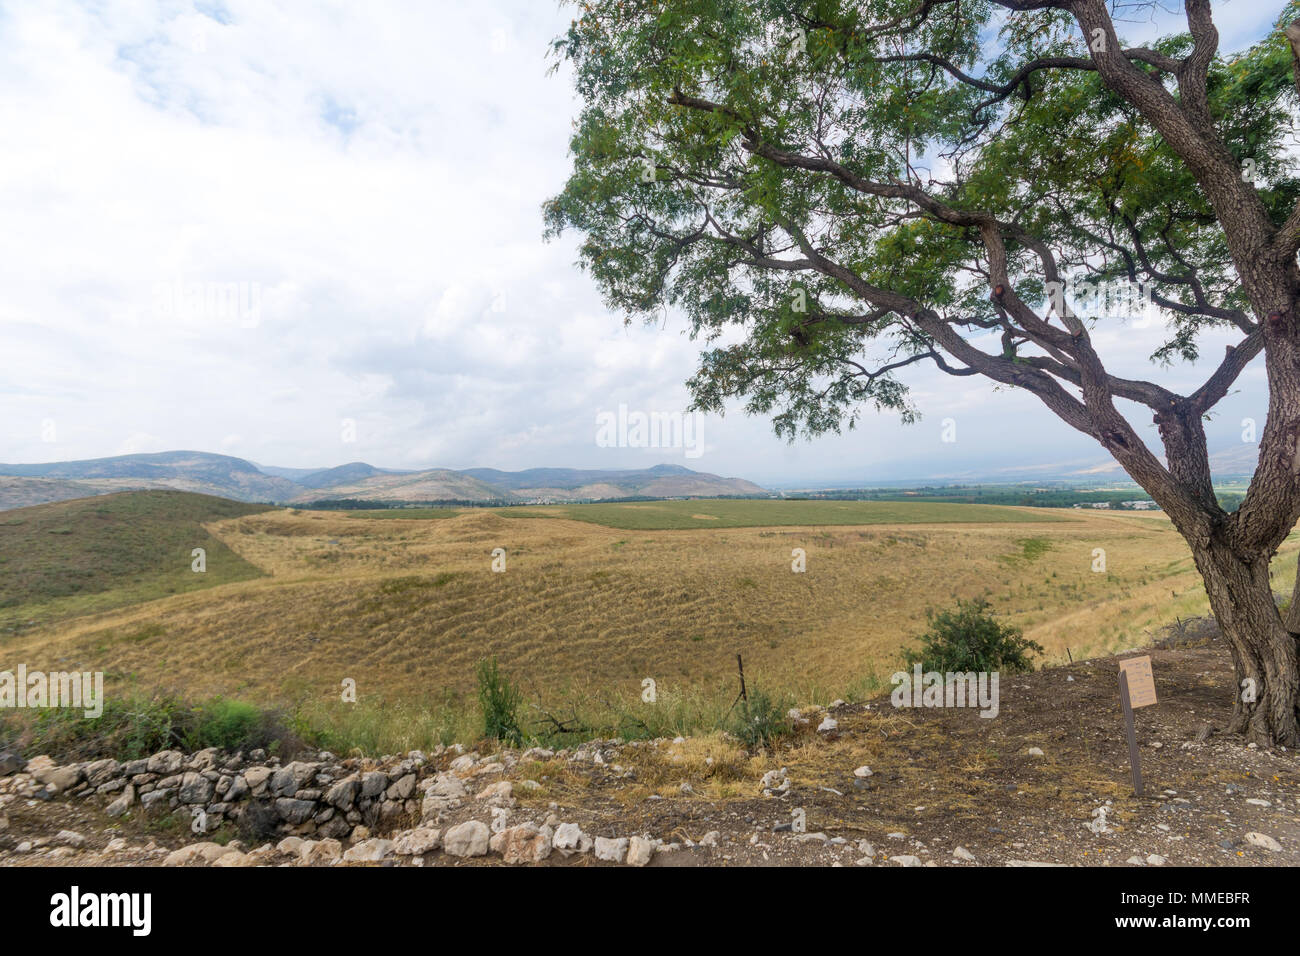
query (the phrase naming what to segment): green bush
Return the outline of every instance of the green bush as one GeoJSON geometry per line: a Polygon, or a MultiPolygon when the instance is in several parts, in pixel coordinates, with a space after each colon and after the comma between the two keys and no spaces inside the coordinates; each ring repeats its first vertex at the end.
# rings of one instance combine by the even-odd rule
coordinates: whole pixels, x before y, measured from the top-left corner
{"type": "Polygon", "coordinates": [[[791,733],[792,728],[788,713],[790,705],[788,701],[774,699],[761,689],[751,689],[746,699],[740,701],[732,713],[726,729],[751,750],[770,746],[791,733]]]}
{"type": "Polygon", "coordinates": [[[500,674],[496,658],[482,660],[477,664],[478,694],[484,722],[484,733],[487,738],[517,747],[522,746],[524,735],[519,723],[518,712],[523,693],[500,674]]]}
{"type": "Polygon", "coordinates": [[[1033,671],[1033,665],[1030,655],[1043,653],[1043,648],[1034,641],[1024,638],[1019,628],[1000,623],[990,611],[990,604],[981,597],[968,601],[959,600],[956,609],[938,612],[928,611],[929,630],[921,637],[921,648],[908,654],[907,663],[909,669],[919,662],[924,671],[951,672],[1033,671]]]}
{"type": "Polygon", "coordinates": [[[180,748],[190,752],[216,746],[231,751],[261,748],[287,755],[301,748],[301,741],[287,729],[279,711],[264,710],[242,702],[217,698],[191,704],[168,694],[150,697],[107,698],[101,716],[87,719],[81,710],[56,708],[8,716],[0,725],[0,749],[13,745],[21,752],[50,754],[66,760],[83,760],[111,757],[121,760],[138,759],[166,749],[180,748]]]}

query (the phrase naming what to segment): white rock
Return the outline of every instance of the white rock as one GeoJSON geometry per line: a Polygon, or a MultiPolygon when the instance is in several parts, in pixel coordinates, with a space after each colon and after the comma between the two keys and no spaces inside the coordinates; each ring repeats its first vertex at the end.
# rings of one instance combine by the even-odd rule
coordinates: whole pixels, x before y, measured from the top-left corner
{"type": "Polygon", "coordinates": [[[1269,835],[1253,831],[1245,834],[1245,839],[1249,844],[1274,852],[1281,852],[1283,849],[1279,842],[1269,835]]]}
{"type": "Polygon", "coordinates": [[[820,723],[816,730],[821,733],[828,733],[836,731],[838,727],[837,720],[827,715],[820,723]]]}
{"type": "Polygon", "coordinates": [[[956,859],[967,862],[975,862],[975,857],[971,852],[962,846],[957,846],[953,852],[953,857],[956,859]]]}
{"type": "Polygon", "coordinates": [[[627,864],[635,866],[644,866],[650,862],[655,852],[658,841],[647,837],[633,836],[629,841],[626,859],[627,864]]]}
{"type": "Polygon", "coordinates": [[[574,823],[562,823],[556,828],[553,839],[553,848],[563,856],[567,857],[576,853],[583,854],[591,852],[593,847],[593,842],[591,838],[582,832],[578,824],[574,823]]]}
{"type": "Polygon", "coordinates": [[[421,827],[399,833],[394,842],[394,852],[399,855],[408,856],[419,856],[437,849],[441,841],[440,830],[431,828],[421,827]]]}
{"type": "Polygon", "coordinates": [[[491,834],[488,826],[480,821],[468,821],[448,829],[443,838],[443,848],[447,854],[459,857],[472,857],[487,855],[491,834]]]}
{"type": "Polygon", "coordinates": [[[868,766],[864,765],[859,767],[854,770],[854,776],[858,778],[866,778],[872,776],[872,769],[868,766]]]}
{"type": "Polygon", "coordinates": [[[889,858],[891,862],[894,862],[904,867],[919,867],[923,865],[919,858],[913,855],[897,855],[889,858]]]}
{"type": "Polygon", "coordinates": [[[626,856],[629,842],[627,838],[613,838],[596,837],[594,843],[594,854],[596,859],[619,863],[623,862],[626,856]]]}
{"type": "Polygon", "coordinates": [[[1034,757],[1044,757],[1044,752],[1040,748],[1036,747],[1030,747],[1027,752],[1028,755],[1034,757]]]}
{"type": "Polygon", "coordinates": [[[348,862],[376,862],[381,861],[393,853],[394,841],[377,838],[371,838],[353,846],[343,853],[343,861],[348,862]]]}

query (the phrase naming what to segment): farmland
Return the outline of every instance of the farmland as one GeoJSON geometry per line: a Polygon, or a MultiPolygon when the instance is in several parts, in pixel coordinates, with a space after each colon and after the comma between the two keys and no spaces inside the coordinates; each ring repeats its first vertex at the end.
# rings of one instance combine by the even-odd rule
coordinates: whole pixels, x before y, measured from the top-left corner
{"type": "MultiPolygon", "coordinates": [[[[958,598],[985,597],[999,614],[1044,646],[1046,663],[1141,646],[1173,619],[1206,612],[1204,593],[1182,540],[1161,515],[1034,510],[931,503],[688,501],[518,509],[475,509],[404,520],[370,520],[333,512],[274,510],[217,517],[196,529],[209,540],[208,587],[168,594],[150,581],[128,536],[75,609],[48,621],[32,611],[50,608],[51,597],[39,589],[6,613],[22,623],[5,641],[7,660],[105,671],[110,692],[172,693],[195,699],[222,694],[273,706],[331,706],[344,679],[355,680],[360,704],[425,712],[464,709],[472,700],[475,662],[493,656],[535,703],[574,710],[595,700],[614,710],[637,701],[644,679],[652,678],[665,699],[729,701],[739,652],[751,681],[795,700],[818,701],[878,694],[926,623],[926,609],[950,607],[958,598]],[[795,548],[807,555],[805,572],[791,570],[795,548]],[[505,551],[505,571],[493,571],[493,551],[505,551]]],[[[157,501],[125,495],[151,522],[182,522],[173,550],[184,558],[194,516],[165,517],[157,501]]],[[[55,523],[51,510],[87,504],[59,503],[10,513],[10,518],[55,523]]],[[[1275,568],[1280,590],[1294,568],[1294,544],[1275,568]]],[[[46,536],[75,550],[77,534],[46,536]]]]}

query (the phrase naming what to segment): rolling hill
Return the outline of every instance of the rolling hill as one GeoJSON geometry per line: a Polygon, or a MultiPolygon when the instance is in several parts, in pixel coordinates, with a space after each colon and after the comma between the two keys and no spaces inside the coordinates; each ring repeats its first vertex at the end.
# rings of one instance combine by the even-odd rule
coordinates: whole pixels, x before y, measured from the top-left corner
{"type": "Polygon", "coordinates": [[[263,572],[239,556],[205,529],[207,523],[251,515],[267,510],[267,506],[245,504],[218,497],[166,490],[121,493],[43,504],[9,511],[0,518],[0,632],[39,622],[108,609],[258,576],[263,572]],[[201,573],[193,567],[195,548],[203,548],[205,565],[201,573]]]}
{"type": "Polygon", "coordinates": [[[721,477],[671,465],[628,471],[543,468],[514,472],[483,468],[463,470],[439,469],[408,471],[384,469],[359,461],[329,468],[288,468],[256,465],[241,458],[196,451],[172,451],[95,459],[34,464],[0,464],[0,510],[137,489],[171,489],[212,495],[244,502],[308,504],[312,502],[351,499],[376,502],[423,502],[542,503],[641,497],[705,497],[763,495],[765,489],[742,479],[721,477]]]}

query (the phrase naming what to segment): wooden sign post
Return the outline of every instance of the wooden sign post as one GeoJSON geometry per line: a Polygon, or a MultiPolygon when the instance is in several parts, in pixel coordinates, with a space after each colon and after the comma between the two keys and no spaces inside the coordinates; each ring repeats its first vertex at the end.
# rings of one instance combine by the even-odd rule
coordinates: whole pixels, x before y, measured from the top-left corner
{"type": "Polygon", "coordinates": [[[1139,657],[1120,661],[1119,684],[1121,703],[1124,717],[1135,795],[1143,797],[1143,784],[1135,729],[1134,709],[1152,705],[1157,702],[1150,656],[1139,657]]]}

